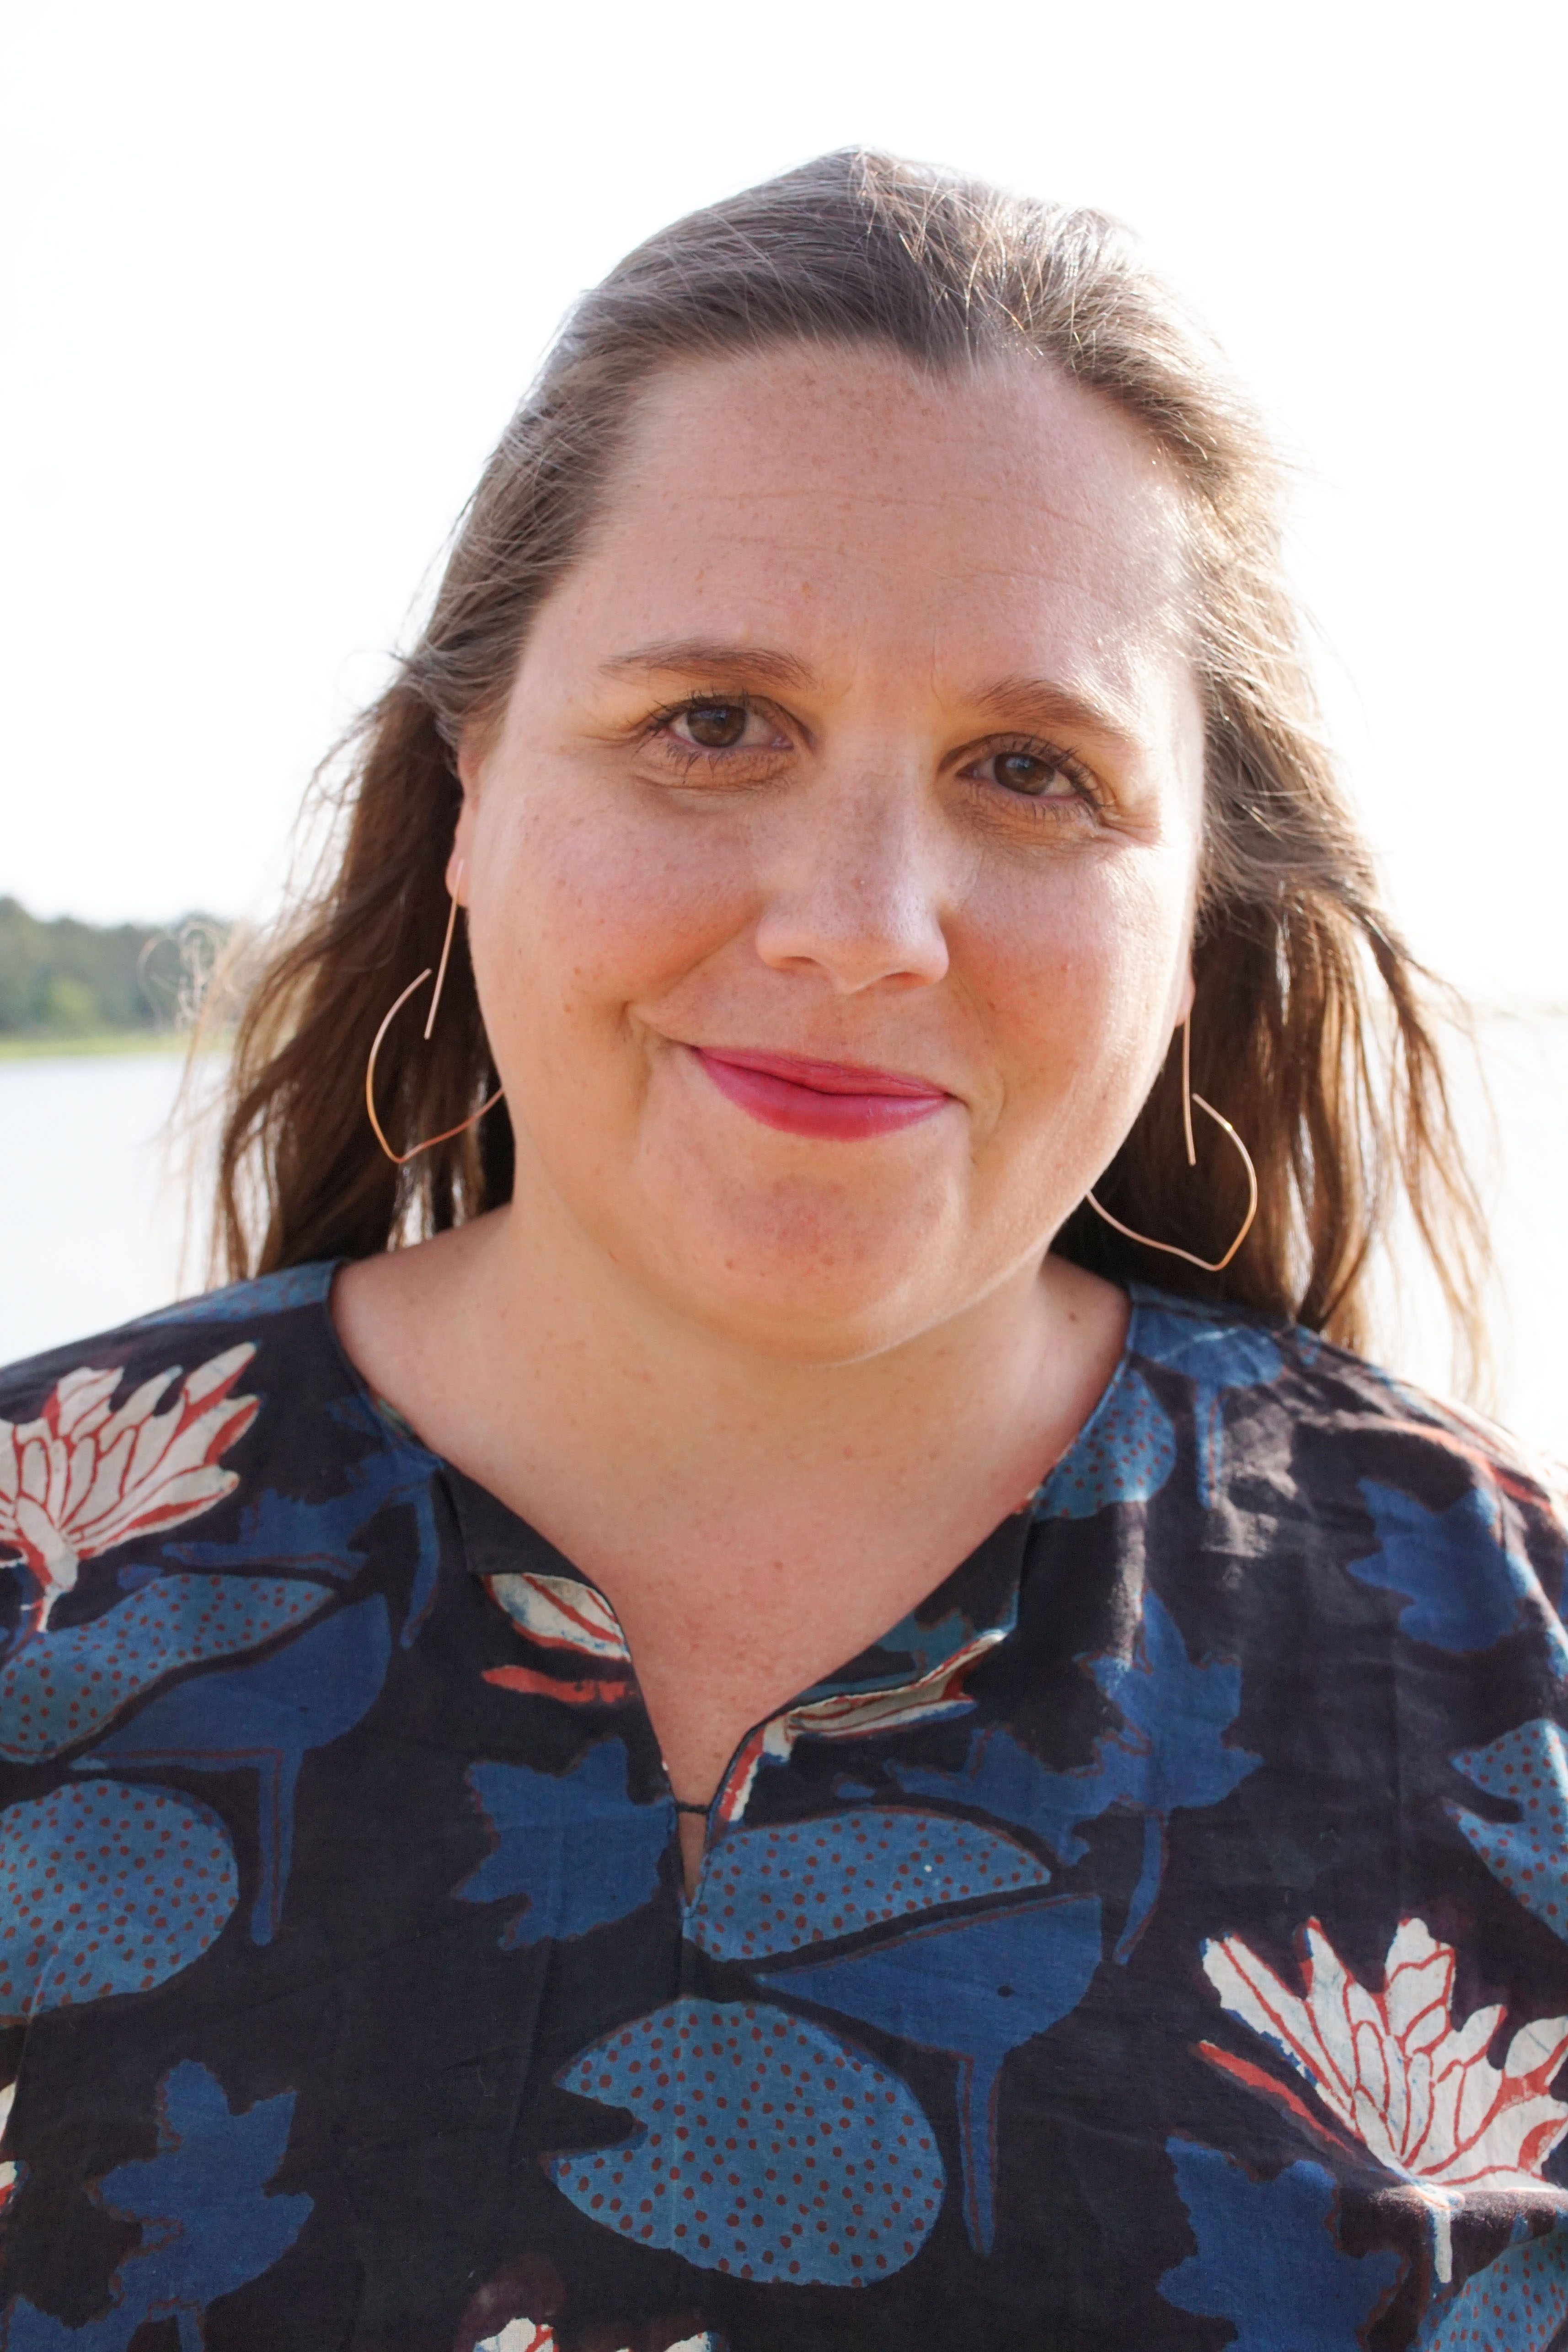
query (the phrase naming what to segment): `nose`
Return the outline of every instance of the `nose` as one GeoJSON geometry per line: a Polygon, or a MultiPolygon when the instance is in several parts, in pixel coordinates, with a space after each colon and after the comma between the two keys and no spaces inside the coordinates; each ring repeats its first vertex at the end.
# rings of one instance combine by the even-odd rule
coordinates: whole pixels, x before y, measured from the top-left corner
{"type": "Polygon", "coordinates": [[[883,984],[911,988],[937,983],[948,971],[949,950],[942,917],[952,883],[932,817],[921,805],[918,786],[874,777],[844,787],[800,807],[766,878],[765,901],[755,936],[757,952],[770,968],[820,973],[838,994],[852,995],[883,984]]]}

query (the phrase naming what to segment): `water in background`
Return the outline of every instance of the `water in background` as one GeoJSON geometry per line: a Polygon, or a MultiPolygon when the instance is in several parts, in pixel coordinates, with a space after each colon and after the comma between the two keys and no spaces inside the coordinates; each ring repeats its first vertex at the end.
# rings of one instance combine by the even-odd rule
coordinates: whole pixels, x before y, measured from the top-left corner
{"type": "MultiPolygon", "coordinates": [[[[160,1130],[174,1105],[183,1066],[177,1055],[151,1055],[0,1061],[0,1364],[108,1328],[199,1286],[199,1258],[187,1255],[181,1190],[160,1130]]],[[[1495,1328],[1499,1417],[1531,1442],[1568,1457],[1568,1356],[1559,1338],[1568,1323],[1568,1250],[1561,1224],[1568,1153],[1568,1013],[1490,1016],[1482,1027],[1482,1059],[1496,1119],[1495,1145],[1489,1142],[1483,1101],[1460,1068],[1457,1100],[1483,1171],[1501,1279],[1495,1328]]],[[[1391,1305],[1376,1351],[1385,1363],[1442,1393],[1452,1387],[1448,1345],[1430,1278],[1408,1273],[1397,1311],[1391,1305]]]]}
{"type": "Polygon", "coordinates": [[[0,1060],[0,1364],[111,1327],[201,1286],[199,1274],[182,1283],[183,1212],[161,1134],[174,1107],[184,1066],[177,1052],[0,1060]]]}

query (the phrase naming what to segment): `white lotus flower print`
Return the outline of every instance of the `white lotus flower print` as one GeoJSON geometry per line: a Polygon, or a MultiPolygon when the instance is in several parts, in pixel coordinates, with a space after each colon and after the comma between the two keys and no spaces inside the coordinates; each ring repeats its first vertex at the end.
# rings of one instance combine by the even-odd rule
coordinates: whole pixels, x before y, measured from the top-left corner
{"type": "Polygon", "coordinates": [[[495,1573],[486,1580],[503,1610],[533,1641],[547,1647],[560,1648],[612,1666],[629,1667],[631,1655],[619,1622],[604,1596],[580,1580],[538,1572],[502,1572],[495,1573]]]}
{"type": "MultiPolygon", "coordinates": [[[[1305,1928],[1304,1997],[1294,1995],[1248,1947],[1234,1937],[1205,1947],[1202,1963],[1226,2010],[1266,2037],[1306,2079],[1333,2120],[1388,2169],[1422,2187],[1438,2221],[1438,2275],[1448,2276],[1447,2216],[1449,2205],[1468,2190],[1491,2189],[1549,2193],[1540,2169],[1568,2129],[1568,2107],[1549,2096],[1549,2087],[1568,2053],[1568,2016],[1534,2021],[1513,2032],[1500,2071],[1485,2055],[1505,2012],[1500,2004],[1480,2009],[1459,2025],[1449,2015],[1457,1956],[1417,1918],[1402,1920],[1387,1955],[1383,1992],[1375,1994],[1350,1975],[1315,1919],[1305,1928]]],[[[1293,2092],[1263,2068],[1205,2042],[1201,2053],[1222,2070],[1276,2099],[1312,2127],[1322,2126],[1293,2092]]]]}
{"type": "Polygon", "coordinates": [[[246,1342],[220,1354],[184,1378],[177,1365],[143,1381],[117,1410],[110,1403],[122,1372],[79,1368],[59,1381],[37,1420],[16,1424],[0,1418],[0,1546],[18,1554],[37,1586],[31,1628],[42,1633],[57,1601],[75,1587],[80,1563],[146,1530],[167,1528],[208,1509],[237,1486],[237,1473],[217,1467],[219,1457],[246,1432],[260,1407],[259,1398],[230,1393],[256,1349],[246,1342]],[[180,1384],[162,1411],[159,1406],[175,1382],[180,1384]]]}
{"type": "Polygon", "coordinates": [[[830,1740],[857,1739],[940,1719],[966,1711],[973,1704],[963,1693],[967,1674],[1006,1636],[1006,1627],[986,1627],[948,1657],[916,1678],[894,1686],[841,1693],[786,1708],[752,1732],[734,1759],[716,1802],[717,1820],[730,1825],[743,1818],[762,1760],[787,1761],[800,1736],[810,1736],[830,1740]]]}
{"type": "Polygon", "coordinates": [[[597,1670],[583,1679],[569,1681],[525,1665],[507,1665],[485,1671],[484,1679],[497,1686],[579,1706],[612,1706],[625,1703],[634,1693],[630,1649],[609,1601],[583,1581],[542,1573],[501,1571],[485,1579],[493,1597],[516,1625],[535,1645],[572,1654],[597,1670]]]}
{"type": "MultiPolygon", "coordinates": [[[[483,2339],[475,2346],[474,2352],[557,2352],[558,2340],[550,2326],[520,2316],[508,2322],[498,2334],[483,2339]]],[[[725,2352],[719,2340],[707,2332],[684,2339],[669,2347],[669,2352],[725,2352]]]]}
{"type": "MultiPolygon", "coordinates": [[[[0,2211],[4,2210],[16,2188],[20,2168],[15,2160],[0,2160],[0,2211]]],[[[16,2087],[15,2082],[0,2088],[0,2142],[2,2144],[15,2098],[16,2087]]]]}

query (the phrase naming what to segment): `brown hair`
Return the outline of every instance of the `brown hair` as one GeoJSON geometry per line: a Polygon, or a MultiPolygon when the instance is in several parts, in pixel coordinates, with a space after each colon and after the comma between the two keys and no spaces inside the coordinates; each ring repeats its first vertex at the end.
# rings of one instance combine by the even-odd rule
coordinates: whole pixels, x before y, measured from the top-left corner
{"type": "MultiPolygon", "coordinates": [[[[428,623],[389,688],[348,739],[339,857],[266,963],[238,1025],[221,1159],[219,1247],[231,1273],[258,1272],[338,1254],[359,1257],[470,1217],[510,1195],[513,1140],[504,1103],[473,1130],[398,1171],[380,1152],[365,1117],[360,1081],[378,1024],[396,992],[438,955],[447,908],[443,875],[461,799],[453,760],[459,737],[499,715],[532,614],[572,562],[607,499],[637,398],[661,366],[795,340],[891,347],[923,370],[948,373],[1005,354],[1037,354],[1134,417],[1173,459],[1186,488],[1197,580],[1196,654],[1207,717],[1207,845],[1195,951],[1194,1084],[1248,1139],[1261,1186],[1256,1227],[1226,1273],[1212,1276],[1127,1242],[1080,1206],[1053,1246],[1094,1270],[1289,1314],[1353,1346],[1365,1342],[1368,1258],[1403,1192],[1461,1330],[1478,1350],[1482,1226],[1455,1139],[1421,973],[1380,910],[1371,863],[1318,730],[1296,613],[1280,575],[1277,475],[1260,425],[1207,342],[1112,222],[874,154],[831,154],[675,224],[640,246],[573,310],[463,515],[428,623]]],[[[1218,1142],[1202,1183],[1183,1181],[1177,1057],[1173,1056],[1096,1192],[1124,1223],[1218,1259],[1246,1205],[1240,1165],[1218,1142]]],[[[467,958],[454,956],[435,1049],[421,1050],[418,1020],[394,1025],[380,1055],[377,1102],[389,1134],[410,1142],[461,1121],[497,1084],[467,958]]]]}

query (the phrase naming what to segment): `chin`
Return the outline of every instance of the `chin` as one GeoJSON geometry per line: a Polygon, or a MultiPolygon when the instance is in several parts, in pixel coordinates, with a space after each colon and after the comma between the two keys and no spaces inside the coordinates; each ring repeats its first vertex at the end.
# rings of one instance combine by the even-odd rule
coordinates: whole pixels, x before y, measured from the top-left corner
{"type": "Polygon", "coordinates": [[[954,1313],[972,1290],[944,1219],[888,1206],[871,1215],[804,1214],[798,1200],[785,1214],[776,1201],[752,1202],[750,1215],[716,1213],[711,1222],[683,1214],[678,1228],[664,1225],[664,1244],[648,1271],[652,1285],[684,1316],[751,1349],[786,1360],[831,1364],[850,1362],[885,1351],[954,1313]]]}

